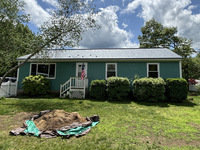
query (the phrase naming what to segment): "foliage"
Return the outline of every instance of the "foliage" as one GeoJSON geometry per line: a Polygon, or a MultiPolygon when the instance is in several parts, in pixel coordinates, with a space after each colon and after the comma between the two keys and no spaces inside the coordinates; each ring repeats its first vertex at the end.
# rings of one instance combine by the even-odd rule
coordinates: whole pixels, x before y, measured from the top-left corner
{"type": "Polygon", "coordinates": [[[143,101],[154,102],[164,101],[165,99],[165,81],[161,78],[142,78],[138,79],[135,79],[133,82],[133,94],[135,98],[139,101],[143,101]]]}
{"type": "Polygon", "coordinates": [[[106,99],[106,80],[93,80],[90,85],[90,96],[94,98],[99,100],[104,99],[102,100],[106,99]]]}
{"type": "Polygon", "coordinates": [[[25,77],[22,82],[22,86],[24,93],[24,94],[34,96],[43,95],[47,94],[50,89],[50,83],[48,79],[47,80],[44,76],[38,75],[34,76],[30,75],[32,76],[25,77]]]}
{"type": "Polygon", "coordinates": [[[38,99],[10,98],[0,101],[0,149],[5,150],[25,150],[29,149],[34,150],[43,150],[47,149],[51,150],[74,149],[89,150],[96,149],[101,150],[105,149],[114,150],[118,149],[125,150],[131,149],[142,150],[153,149],[172,150],[170,149],[179,150],[196,150],[200,148],[199,132],[200,112],[200,97],[195,96],[193,102],[175,103],[158,103],[136,102],[116,102],[84,100],[58,99],[38,99]],[[77,112],[84,117],[96,114],[100,116],[100,123],[96,126],[85,136],[76,139],[72,138],[68,139],[56,138],[50,139],[31,137],[33,136],[11,136],[7,133],[12,130],[22,126],[23,121],[43,110],[47,110],[48,109],[52,110],[57,109],[62,109],[68,112],[77,112]]]}
{"type": "Polygon", "coordinates": [[[161,23],[157,22],[155,19],[149,20],[151,21],[146,22],[145,26],[144,26],[141,28],[142,36],[139,35],[138,38],[140,43],[140,47],[143,48],[148,48],[163,47],[170,48],[172,42],[172,38],[173,38],[175,33],[177,33],[177,28],[173,27],[169,28],[168,27],[164,27],[161,23]]]}
{"type": "MultiPolygon", "coordinates": [[[[28,43],[28,48],[27,45],[16,45],[14,50],[10,51],[9,55],[16,53],[15,49],[23,49],[23,52],[32,52],[26,59],[22,61],[17,65],[7,70],[2,79],[0,79],[0,86],[4,78],[10,73],[14,71],[21,66],[26,62],[33,56],[37,54],[42,55],[41,51],[42,52],[57,45],[64,47],[70,47],[77,46],[79,41],[80,41],[83,33],[89,29],[93,29],[98,27],[93,18],[94,10],[94,6],[91,0],[86,2],[84,1],[74,0],[70,1],[62,0],[58,0],[56,5],[54,7],[51,12],[51,18],[41,26],[37,35],[35,39],[28,43]]],[[[1,13],[0,14],[0,20],[4,25],[7,21],[9,25],[15,25],[15,23],[23,23],[23,21],[28,21],[26,15],[19,15],[22,13],[23,5],[19,0],[4,0],[0,2],[1,13]]],[[[14,38],[17,34],[10,34],[11,38],[14,38]]],[[[17,38],[20,42],[23,41],[23,38],[17,38]]],[[[9,33],[11,31],[6,29],[5,33],[9,33]]],[[[12,33],[16,32],[15,27],[12,31],[12,33]]],[[[11,64],[14,60],[9,60],[11,64]]],[[[10,28],[5,28],[8,29],[10,28]]]]}
{"type": "MultiPolygon", "coordinates": [[[[11,68],[17,65],[17,61],[16,58],[20,56],[28,54],[32,52],[30,45],[35,40],[36,36],[36,35],[31,32],[28,27],[29,26],[23,25],[23,24],[19,22],[15,24],[14,24],[9,21],[0,21],[0,58],[1,64],[0,62],[0,67],[1,73],[0,71],[0,76],[2,76],[11,68]]],[[[7,76],[16,76],[16,71],[12,73],[7,76]]]]}
{"type": "Polygon", "coordinates": [[[196,52],[192,47],[192,40],[190,39],[188,39],[181,37],[174,36],[173,44],[173,48],[172,50],[176,53],[184,58],[188,58],[189,57],[194,53],[196,53],[196,52]]]}
{"type": "Polygon", "coordinates": [[[109,77],[107,80],[107,90],[108,100],[118,100],[118,101],[126,99],[129,94],[130,90],[130,82],[128,78],[118,77],[109,77]]]}
{"type": "Polygon", "coordinates": [[[186,80],[182,78],[170,78],[166,79],[166,92],[167,100],[170,101],[177,102],[181,102],[187,99],[188,91],[188,85],[186,80]]]}
{"type": "Polygon", "coordinates": [[[182,71],[183,79],[184,77],[187,81],[189,78],[193,78],[197,79],[200,78],[200,62],[199,64],[198,59],[194,58],[186,58],[182,60],[182,71]]]}
{"type": "Polygon", "coordinates": [[[192,61],[191,56],[192,54],[196,52],[192,47],[192,41],[191,39],[187,39],[182,37],[176,36],[177,30],[177,28],[175,27],[165,27],[154,19],[153,19],[149,21],[141,28],[142,35],[139,35],[138,38],[140,43],[140,47],[144,48],[148,48],[163,47],[168,48],[172,50],[179,55],[183,57],[182,65],[183,75],[183,76],[186,80],[194,77],[193,72],[196,76],[197,75],[199,74],[192,70],[196,70],[198,65],[192,61]]]}

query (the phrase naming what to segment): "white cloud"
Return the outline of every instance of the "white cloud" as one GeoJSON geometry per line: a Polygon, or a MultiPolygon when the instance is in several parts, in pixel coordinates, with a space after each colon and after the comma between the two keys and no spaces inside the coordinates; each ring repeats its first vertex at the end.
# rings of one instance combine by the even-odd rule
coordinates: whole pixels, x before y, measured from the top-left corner
{"type": "Polygon", "coordinates": [[[124,6],[126,0],[122,0],[122,6],[124,6]]]}
{"type": "Polygon", "coordinates": [[[119,9],[119,7],[115,6],[110,6],[106,8],[101,8],[99,13],[96,15],[95,19],[100,26],[101,24],[101,28],[97,30],[93,31],[88,31],[84,34],[83,39],[80,43],[80,48],[116,48],[135,47],[139,47],[139,45],[131,42],[131,38],[133,37],[132,33],[125,31],[127,30],[121,29],[119,28],[118,23],[118,17],[116,13],[119,9]]]}
{"type": "Polygon", "coordinates": [[[127,24],[123,23],[122,24],[123,28],[127,28],[129,26],[127,24]]]}
{"type": "Polygon", "coordinates": [[[42,1],[47,3],[53,6],[57,5],[57,1],[55,0],[42,0],[42,1]]]}
{"type": "Polygon", "coordinates": [[[24,0],[25,4],[24,8],[26,13],[31,15],[31,22],[37,26],[38,27],[39,27],[46,21],[50,18],[50,14],[46,11],[38,4],[36,0],[24,0]]]}
{"type": "Polygon", "coordinates": [[[199,33],[200,28],[199,23],[200,25],[200,14],[193,14],[192,11],[196,6],[191,5],[191,0],[140,0],[135,0],[128,4],[128,5],[126,9],[121,12],[122,13],[135,13],[135,11],[140,5],[142,9],[142,11],[136,15],[144,19],[144,21],[147,21],[153,18],[160,22],[165,26],[171,27],[174,26],[178,28],[178,35],[184,37],[193,39],[193,47],[195,48],[199,48],[200,46],[200,31],[199,33]]]}

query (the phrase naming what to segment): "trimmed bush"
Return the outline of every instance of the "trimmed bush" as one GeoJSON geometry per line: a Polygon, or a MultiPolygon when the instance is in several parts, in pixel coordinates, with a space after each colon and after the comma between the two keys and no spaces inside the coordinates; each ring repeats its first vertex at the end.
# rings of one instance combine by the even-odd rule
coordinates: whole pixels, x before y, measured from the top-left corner
{"type": "Polygon", "coordinates": [[[175,102],[181,102],[187,99],[188,91],[188,85],[186,80],[182,78],[169,78],[167,79],[166,80],[166,96],[168,101],[175,102]]]}
{"type": "Polygon", "coordinates": [[[133,82],[133,94],[135,98],[139,101],[143,101],[154,102],[164,101],[165,99],[165,81],[161,78],[142,78],[138,79],[135,79],[133,82]]]}
{"type": "Polygon", "coordinates": [[[25,77],[22,82],[22,86],[24,93],[24,94],[32,96],[44,95],[48,93],[50,88],[50,85],[49,80],[47,80],[44,76],[38,75],[34,76],[30,75],[32,76],[25,77]]]}
{"type": "Polygon", "coordinates": [[[101,100],[106,99],[106,80],[93,80],[90,85],[90,96],[95,99],[101,100]]]}
{"type": "Polygon", "coordinates": [[[127,99],[128,96],[130,92],[130,82],[128,78],[120,77],[109,77],[107,80],[107,90],[108,100],[123,100],[127,99]]]}

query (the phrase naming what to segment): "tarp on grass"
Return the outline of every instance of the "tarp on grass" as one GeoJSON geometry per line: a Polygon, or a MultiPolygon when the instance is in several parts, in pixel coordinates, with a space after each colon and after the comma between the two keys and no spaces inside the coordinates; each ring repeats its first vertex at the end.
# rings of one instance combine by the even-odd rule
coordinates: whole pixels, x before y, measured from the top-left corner
{"type": "MultiPolygon", "coordinates": [[[[46,111],[42,111],[38,114],[32,117],[24,122],[23,126],[11,131],[10,132],[11,135],[33,135],[39,137],[51,138],[59,136],[66,138],[71,138],[69,137],[74,136],[78,137],[88,134],[91,129],[91,127],[93,127],[98,124],[100,120],[99,117],[100,116],[94,115],[91,117],[86,117],[85,120],[85,122],[78,113],[78,116],[75,112],[69,120],[69,117],[64,119],[65,122],[69,122],[70,124],[67,125],[60,128],[45,128],[44,126],[42,131],[41,129],[36,126],[35,122],[39,125],[37,126],[41,125],[41,122],[44,123],[44,122],[47,123],[48,118],[55,117],[57,117],[58,120],[54,119],[55,123],[54,121],[53,123],[51,119],[50,122],[54,127],[58,127],[54,125],[62,125],[63,122],[59,120],[62,120],[64,116],[63,115],[63,109],[62,111],[58,110],[54,111],[48,110],[44,110],[46,111]],[[82,122],[76,122],[80,120],[81,120],[82,119],[82,122]],[[40,122],[36,122],[38,119],[40,122]],[[44,130],[45,129],[51,129],[49,130],[44,130]],[[62,119],[58,118],[61,117],[62,119]],[[60,113],[61,111],[62,113],[62,114],[60,113]],[[53,117],[52,115],[53,113],[53,117]]],[[[64,112],[64,114],[71,115],[71,114],[64,112]]],[[[43,125],[47,126],[49,125],[45,124],[43,125]]]]}

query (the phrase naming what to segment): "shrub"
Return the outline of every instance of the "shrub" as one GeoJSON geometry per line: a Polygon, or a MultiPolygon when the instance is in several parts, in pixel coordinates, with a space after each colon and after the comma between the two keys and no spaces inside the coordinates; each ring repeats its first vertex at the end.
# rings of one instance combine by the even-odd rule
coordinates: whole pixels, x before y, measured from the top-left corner
{"type": "Polygon", "coordinates": [[[106,80],[93,80],[90,85],[90,95],[91,97],[99,100],[102,99],[106,99],[106,80]]]}
{"type": "Polygon", "coordinates": [[[34,76],[30,75],[32,76],[25,77],[22,82],[22,86],[24,93],[24,94],[32,96],[43,95],[47,94],[50,88],[49,80],[47,80],[44,76],[38,75],[34,76]]]}
{"type": "Polygon", "coordinates": [[[128,78],[118,77],[109,77],[107,80],[107,91],[108,99],[111,100],[125,100],[129,94],[130,92],[130,82],[128,78]]]}
{"type": "Polygon", "coordinates": [[[165,99],[165,81],[161,78],[142,78],[138,79],[135,79],[133,82],[133,94],[135,98],[139,101],[144,101],[153,102],[164,101],[165,99]]]}
{"type": "Polygon", "coordinates": [[[166,80],[166,93],[167,99],[168,101],[177,102],[181,102],[185,100],[186,100],[188,93],[188,85],[186,80],[182,78],[169,78],[167,79],[166,80]]]}

